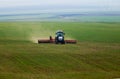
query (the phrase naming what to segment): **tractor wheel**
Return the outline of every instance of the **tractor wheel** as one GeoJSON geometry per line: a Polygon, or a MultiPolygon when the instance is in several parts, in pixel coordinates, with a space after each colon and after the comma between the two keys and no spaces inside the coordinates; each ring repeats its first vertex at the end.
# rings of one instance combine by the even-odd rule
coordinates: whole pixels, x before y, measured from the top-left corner
{"type": "Polygon", "coordinates": [[[60,44],[65,44],[65,41],[64,41],[60,44]]]}

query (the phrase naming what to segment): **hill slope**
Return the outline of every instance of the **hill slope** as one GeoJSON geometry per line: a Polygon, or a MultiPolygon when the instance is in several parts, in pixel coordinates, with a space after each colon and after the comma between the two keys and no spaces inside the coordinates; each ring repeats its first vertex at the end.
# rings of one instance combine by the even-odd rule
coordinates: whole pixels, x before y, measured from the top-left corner
{"type": "Polygon", "coordinates": [[[59,23],[55,23],[41,22],[43,23],[35,22],[15,22],[17,23],[9,22],[3,22],[5,23],[0,23],[0,79],[111,79],[120,78],[120,43],[119,44],[120,36],[119,38],[120,30],[119,23],[111,23],[113,24],[105,23],[63,23],[65,22],[59,23]],[[45,44],[37,44],[33,42],[33,37],[35,41],[38,38],[46,38],[50,35],[54,36],[54,32],[59,29],[63,29],[66,33],[66,39],[70,38],[73,39],[77,39],[78,43],[73,45],[69,44],[65,45],[45,44]]]}

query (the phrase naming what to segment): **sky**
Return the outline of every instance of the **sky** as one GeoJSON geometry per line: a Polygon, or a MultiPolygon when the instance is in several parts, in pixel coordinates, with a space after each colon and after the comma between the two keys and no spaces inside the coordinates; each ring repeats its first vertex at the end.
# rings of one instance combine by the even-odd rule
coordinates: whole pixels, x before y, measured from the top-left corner
{"type": "Polygon", "coordinates": [[[120,0],[0,0],[0,12],[6,12],[18,10],[28,10],[26,9],[30,10],[35,9],[35,10],[44,9],[57,9],[55,10],[62,9],[70,9],[75,10],[73,9],[82,10],[87,10],[85,11],[89,10],[88,11],[92,10],[97,11],[103,10],[110,11],[120,11],[120,0]]]}

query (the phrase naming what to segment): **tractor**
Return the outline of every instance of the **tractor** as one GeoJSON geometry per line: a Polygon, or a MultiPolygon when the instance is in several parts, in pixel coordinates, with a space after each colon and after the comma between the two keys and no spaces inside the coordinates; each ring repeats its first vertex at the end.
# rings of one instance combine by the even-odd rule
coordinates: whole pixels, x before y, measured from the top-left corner
{"type": "Polygon", "coordinates": [[[57,44],[61,43],[59,44],[65,44],[64,35],[66,34],[62,31],[60,30],[56,32],[55,43],[57,44]]]}
{"type": "Polygon", "coordinates": [[[55,34],[56,34],[55,38],[53,39],[51,35],[49,38],[50,39],[39,39],[38,41],[39,45],[41,43],[50,43],[55,44],[53,43],[58,44],[76,44],[78,42],[75,40],[65,40],[64,36],[65,34],[62,30],[58,30],[55,34]]]}

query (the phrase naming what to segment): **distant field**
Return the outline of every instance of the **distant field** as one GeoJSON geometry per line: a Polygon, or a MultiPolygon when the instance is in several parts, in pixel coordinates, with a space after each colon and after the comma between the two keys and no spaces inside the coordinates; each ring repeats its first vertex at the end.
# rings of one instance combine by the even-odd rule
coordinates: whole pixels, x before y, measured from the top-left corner
{"type": "Polygon", "coordinates": [[[120,23],[89,23],[69,22],[1,22],[0,25],[0,79],[119,79],[120,77],[120,63],[119,65],[120,59],[120,23]],[[46,44],[38,44],[36,43],[38,39],[47,38],[51,35],[54,37],[55,36],[55,32],[60,29],[61,29],[65,31],[66,35],[65,34],[66,39],[75,39],[79,42],[78,43],[73,45],[69,44],[64,45],[46,44]]]}
{"type": "Polygon", "coordinates": [[[59,22],[120,22],[120,12],[93,12],[95,11],[91,12],[73,12],[75,11],[71,12],[53,12],[55,11],[51,12],[46,13],[48,12],[42,12],[34,13],[34,11],[33,11],[29,13],[23,13],[25,12],[21,13],[18,13],[20,12],[11,14],[7,13],[3,14],[0,13],[0,21],[6,21],[4,22],[9,21],[44,21],[59,22]]]}

